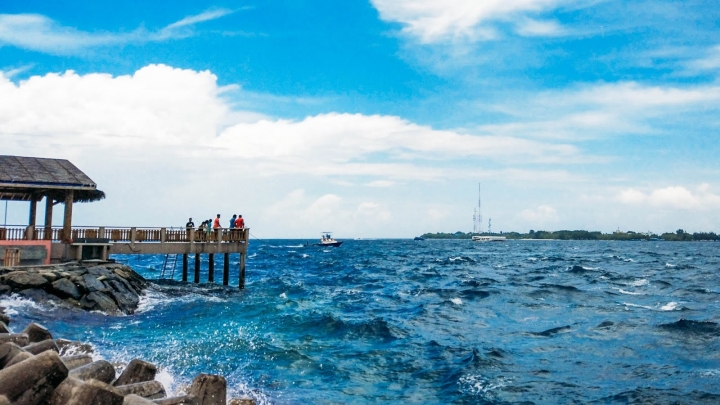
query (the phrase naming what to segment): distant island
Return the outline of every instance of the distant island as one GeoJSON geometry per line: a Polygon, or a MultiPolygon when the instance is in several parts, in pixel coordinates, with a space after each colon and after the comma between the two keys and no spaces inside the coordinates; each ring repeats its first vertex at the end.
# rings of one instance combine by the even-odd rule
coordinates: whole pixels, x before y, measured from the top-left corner
{"type": "Polygon", "coordinates": [[[612,233],[604,233],[597,231],[574,230],[546,231],[537,231],[531,230],[527,233],[512,232],[488,233],[478,233],[464,232],[446,233],[440,232],[423,234],[422,237],[426,239],[471,239],[474,235],[489,236],[503,236],[509,239],[543,239],[547,240],[551,239],[564,240],[617,240],[622,241],[645,240],[682,241],[716,241],[720,240],[720,236],[712,232],[689,233],[679,228],[676,232],[659,234],[628,231],[626,232],[616,231],[612,233]]]}

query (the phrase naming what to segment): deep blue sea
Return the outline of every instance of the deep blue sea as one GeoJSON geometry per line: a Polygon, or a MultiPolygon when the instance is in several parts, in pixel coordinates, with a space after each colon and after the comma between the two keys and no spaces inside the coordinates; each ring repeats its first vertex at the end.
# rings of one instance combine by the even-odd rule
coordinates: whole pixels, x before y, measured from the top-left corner
{"type": "MultiPolygon", "coordinates": [[[[304,240],[251,240],[245,290],[206,284],[195,285],[166,281],[155,283],[136,315],[117,317],[39,306],[18,298],[4,298],[0,304],[10,307],[16,329],[32,320],[42,323],[58,336],[92,342],[102,358],[125,361],[138,357],[160,365],[159,378],[170,392],[182,389],[199,372],[219,373],[228,379],[230,395],[248,395],[263,403],[292,404],[380,403],[469,404],[533,403],[537,404],[720,403],[720,243],[573,241],[510,241],[503,243],[474,243],[469,241],[349,240],[340,248],[303,247],[304,240]]],[[[164,256],[116,256],[148,279],[158,278],[164,256]]],[[[237,257],[233,256],[230,281],[237,285],[237,257]]],[[[202,280],[207,280],[207,257],[203,257],[202,280]]],[[[221,255],[216,264],[216,279],[221,280],[221,255]]]]}

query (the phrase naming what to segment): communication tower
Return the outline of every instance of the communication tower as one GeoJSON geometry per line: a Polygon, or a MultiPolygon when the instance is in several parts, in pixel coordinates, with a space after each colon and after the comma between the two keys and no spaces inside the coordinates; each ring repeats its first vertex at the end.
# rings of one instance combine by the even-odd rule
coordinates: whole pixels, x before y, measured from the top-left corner
{"type": "Polygon", "coordinates": [[[483,228],[482,230],[483,224],[481,206],[481,185],[482,184],[478,183],[478,202],[476,219],[475,224],[476,229],[476,233],[483,233],[483,228]]]}
{"type": "Polygon", "coordinates": [[[488,233],[492,233],[491,226],[491,218],[489,218],[488,223],[488,233]]]}

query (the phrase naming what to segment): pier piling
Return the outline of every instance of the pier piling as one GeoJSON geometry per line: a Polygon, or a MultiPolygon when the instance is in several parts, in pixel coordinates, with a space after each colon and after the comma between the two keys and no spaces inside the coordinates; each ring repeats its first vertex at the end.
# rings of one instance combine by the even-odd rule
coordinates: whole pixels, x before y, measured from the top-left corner
{"type": "Polygon", "coordinates": [[[210,253],[209,256],[208,278],[208,282],[213,283],[214,281],[214,264],[215,255],[212,253],[210,253]]]}
{"type": "Polygon", "coordinates": [[[187,283],[188,279],[188,255],[186,252],[184,255],[183,253],[182,270],[182,281],[187,283]]]}
{"type": "Polygon", "coordinates": [[[245,285],[245,256],[247,256],[243,253],[240,253],[240,262],[239,267],[240,265],[239,274],[239,287],[240,289],[244,289],[245,285]]]}
{"type": "Polygon", "coordinates": [[[194,283],[199,283],[200,281],[200,254],[196,253],[195,256],[195,264],[194,279],[194,283]]]}
{"type": "Polygon", "coordinates": [[[230,257],[229,253],[225,253],[224,255],[223,270],[223,285],[228,287],[229,283],[229,265],[230,257]]]}

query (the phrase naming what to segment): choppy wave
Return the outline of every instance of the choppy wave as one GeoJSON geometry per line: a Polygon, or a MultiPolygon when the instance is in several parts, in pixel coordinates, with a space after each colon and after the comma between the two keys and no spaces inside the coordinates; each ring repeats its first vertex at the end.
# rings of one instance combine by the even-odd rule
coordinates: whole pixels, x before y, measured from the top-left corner
{"type": "MultiPolygon", "coordinates": [[[[0,297],[0,303],[13,316],[12,330],[21,330],[28,321],[41,322],[59,336],[92,342],[99,356],[125,363],[138,356],[159,365],[158,378],[169,392],[179,392],[200,372],[218,372],[227,378],[230,395],[249,395],[262,404],[337,403],[455,403],[459,404],[558,403],[718,403],[720,359],[719,251],[716,244],[579,241],[509,242],[498,244],[475,244],[465,241],[434,241],[422,244],[399,240],[349,240],[339,249],[300,249],[304,241],[251,241],[245,290],[238,290],[238,257],[231,257],[230,287],[217,285],[221,261],[216,262],[215,284],[180,284],[178,268],[174,279],[155,282],[133,316],[113,317],[40,305],[18,296],[0,297]]],[[[124,256],[119,258],[148,277],[159,277],[164,256],[124,256]]],[[[203,256],[200,278],[207,281],[207,257],[203,256]]]]}

